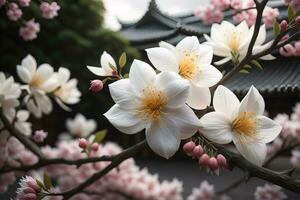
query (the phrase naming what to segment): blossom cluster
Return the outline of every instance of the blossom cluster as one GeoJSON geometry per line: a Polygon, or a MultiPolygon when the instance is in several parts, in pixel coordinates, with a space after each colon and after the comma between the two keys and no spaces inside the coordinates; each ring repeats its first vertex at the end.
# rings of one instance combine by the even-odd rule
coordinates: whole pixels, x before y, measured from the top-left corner
{"type": "MultiPolygon", "coordinates": [[[[23,15],[23,9],[26,10],[26,6],[27,7],[31,6],[31,0],[17,0],[13,2],[8,1],[4,0],[0,0],[0,9],[6,9],[7,18],[12,21],[16,22],[20,22],[22,24],[19,30],[19,34],[25,41],[29,41],[33,40],[37,38],[37,35],[40,31],[40,25],[37,21],[36,23],[34,18],[29,20],[22,19],[23,15]]],[[[40,4],[40,10],[43,17],[47,19],[52,19],[58,15],[58,11],[60,10],[60,7],[55,0],[50,3],[45,1],[41,1],[40,4]]]]}
{"type": "Polygon", "coordinates": [[[287,199],[287,196],[281,191],[281,187],[280,187],[276,185],[265,184],[264,186],[259,186],[257,187],[254,195],[255,195],[255,200],[280,200],[287,199]]]}
{"type": "MultiPolygon", "coordinates": [[[[249,26],[254,25],[256,18],[257,13],[256,9],[253,9],[255,6],[254,0],[211,0],[209,4],[205,6],[201,5],[197,7],[194,14],[198,17],[206,24],[211,24],[215,22],[219,23],[223,20],[224,16],[224,12],[228,10],[232,10],[233,14],[233,21],[237,23],[244,21],[246,21],[249,26]]],[[[262,21],[266,26],[268,28],[272,27],[275,19],[279,16],[279,12],[277,8],[272,8],[268,6],[264,9],[262,21]]]]}

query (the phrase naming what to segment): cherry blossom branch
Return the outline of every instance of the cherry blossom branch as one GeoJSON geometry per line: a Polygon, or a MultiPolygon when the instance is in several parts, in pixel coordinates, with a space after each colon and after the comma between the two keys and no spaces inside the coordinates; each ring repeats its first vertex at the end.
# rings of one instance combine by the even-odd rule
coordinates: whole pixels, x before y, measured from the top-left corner
{"type": "Polygon", "coordinates": [[[252,177],[256,177],[265,180],[282,187],[295,192],[300,193],[300,180],[296,180],[290,177],[286,171],[282,172],[278,172],[262,167],[257,166],[251,163],[242,157],[241,155],[228,150],[223,146],[222,145],[214,144],[217,148],[219,153],[223,154],[230,162],[231,165],[239,168],[245,171],[248,179],[252,177]]]}
{"type": "Polygon", "coordinates": [[[109,165],[102,170],[92,175],[92,176],[76,187],[72,189],[65,192],[59,193],[54,193],[48,194],[45,196],[62,196],[65,198],[63,199],[68,199],[77,194],[81,192],[90,185],[92,184],[104,176],[121,163],[125,160],[135,155],[141,150],[147,146],[147,144],[146,140],[143,141],[138,143],[133,146],[130,147],[119,154],[117,154],[109,165]]]}
{"type": "Polygon", "coordinates": [[[11,124],[7,118],[4,115],[2,111],[2,109],[0,109],[0,118],[3,123],[5,127],[5,129],[7,129],[11,135],[17,138],[25,147],[31,151],[41,160],[45,159],[44,158],[44,157],[38,146],[34,143],[27,137],[23,134],[17,129],[13,126],[14,121],[12,124],[11,124]]]}

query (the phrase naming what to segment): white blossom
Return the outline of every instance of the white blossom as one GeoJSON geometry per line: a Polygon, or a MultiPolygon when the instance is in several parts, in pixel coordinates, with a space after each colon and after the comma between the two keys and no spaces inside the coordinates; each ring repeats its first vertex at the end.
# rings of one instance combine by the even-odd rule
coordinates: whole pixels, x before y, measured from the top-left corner
{"type": "Polygon", "coordinates": [[[87,66],[87,67],[90,71],[96,75],[101,76],[112,76],[114,71],[111,67],[110,65],[113,65],[111,66],[116,67],[116,63],[110,54],[108,54],[105,50],[102,54],[100,59],[101,67],[87,66]]]}
{"type": "Polygon", "coordinates": [[[82,137],[84,138],[88,136],[94,131],[96,130],[97,125],[95,120],[91,119],[86,119],[86,117],[80,113],[76,115],[74,119],[67,119],[66,124],[66,126],[69,132],[73,135],[78,137],[82,137]]]}

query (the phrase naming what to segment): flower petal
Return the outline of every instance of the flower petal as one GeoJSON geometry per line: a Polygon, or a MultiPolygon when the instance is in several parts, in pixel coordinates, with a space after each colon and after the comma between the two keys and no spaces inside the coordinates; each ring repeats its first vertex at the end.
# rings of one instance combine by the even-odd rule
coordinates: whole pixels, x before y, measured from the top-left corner
{"type": "Polygon", "coordinates": [[[148,64],[142,61],[136,60],[134,60],[131,67],[129,74],[129,78],[130,82],[134,87],[133,86],[134,91],[138,93],[139,94],[148,86],[153,84],[155,82],[156,74],[153,68],[148,64]]]}
{"type": "Polygon", "coordinates": [[[198,54],[200,47],[199,41],[197,37],[195,36],[188,36],[190,37],[186,37],[179,42],[176,46],[176,48],[180,54],[184,53],[185,52],[194,53],[198,54]]]}
{"type": "Polygon", "coordinates": [[[239,112],[252,112],[257,114],[258,115],[263,115],[265,109],[265,105],[263,97],[260,94],[257,89],[253,86],[252,85],[247,94],[243,99],[241,102],[239,110],[239,112]]]}
{"type": "Polygon", "coordinates": [[[264,116],[260,116],[258,117],[259,123],[259,134],[260,142],[264,143],[268,143],[273,141],[280,133],[282,129],[281,125],[269,118],[264,116]]]}
{"type": "Polygon", "coordinates": [[[140,131],[145,128],[145,125],[137,116],[130,112],[120,108],[121,107],[117,104],[115,104],[111,109],[107,111],[104,115],[110,122],[112,125],[122,132],[129,134],[134,134],[140,131]]]}
{"type": "Polygon", "coordinates": [[[100,58],[101,66],[103,69],[104,70],[106,71],[106,74],[112,74],[113,69],[111,68],[109,64],[114,65],[112,66],[116,67],[116,64],[114,60],[110,54],[109,54],[105,51],[104,51],[100,58]]]}
{"type": "Polygon", "coordinates": [[[231,142],[233,137],[233,134],[231,128],[231,122],[229,118],[224,114],[219,112],[212,112],[205,114],[200,120],[201,126],[200,130],[203,135],[210,140],[216,143],[222,144],[226,144],[231,142]]]}
{"type": "Polygon", "coordinates": [[[180,146],[179,131],[178,127],[172,120],[168,119],[161,119],[161,121],[154,121],[150,126],[146,128],[146,139],[150,147],[154,152],[163,157],[168,159],[176,153],[180,146]]]}
{"type": "Polygon", "coordinates": [[[232,59],[231,57],[226,57],[218,61],[214,62],[214,64],[218,66],[221,65],[225,64],[226,63],[232,59]]]}
{"type": "Polygon", "coordinates": [[[224,114],[230,118],[228,119],[234,120],[232,119],[236,117],[239,107],[240,103],[238,99],[234,93],[227,88],[221,85],[219,86],[218,86],[214,94],[213,103],[213,104],[215,111],[220,112],[224,114]]]}
{"type": "Polygon", "coordinates": [[[178,72],[178,63],[176,58],[174,54],[167,49],[165,48],[160,47],[156,47],[154,48],[146,49],[147,54],[149,59],[156,69],[160,70],[161,71],[169,71],[178,72]]]}
{"type": "Polygon", "coordinates": [[[48,64],[43,64],[39,66],[36,72],[36,74],[40,79],[44,81],[50,78],[50,77],[53,73],[54,69],[53,71],[53,67],[48,64]]]}
{"type": "Polygon", "coordinates": [[[27,68],[20,65],[17,65],[17,73],[20,79],[25,83],[29,83],[31,81],[32,77],[32,75],[27,68]]]}
{"type": "Polygon", "coordinates": [[[113,75],[111,73],[109,74],[102,68],[101,67],[87,66],[87,67],[89,70],[90,71],[94,74],[100,76],[109,76],[113,75]]]}
{"type": "Polygon", "coordinates": [[[211,46],[207,45],[200,44],[199,47],[200,45],[199,52],[198,50],[197,55],[199,55],[198,63],[200,66],[200,67],[202,66],[206,66],[211,64],[213,57],[213,48],[211,46]]]}
{"type": "Polygon", "coordinates": [[[161,90],[165,93],[168,99],[168,101],[166,107],[173,108],[182,107],[180,106],[184,105],[188,97],[189,91],[189,82],[186,80],[181,78],[177,73],[173,72],[160,72],[162,73],[158,74],[156,79],[155,86],[161,90]]]}
{"type": "Polygon", "coordinates": [[[211,104],[211,96],[209,88],[205,87],[199,87],[196,85],[192,83],[190,84],[189,95],[186,103],[191,107],[198,110],[204,109],[211,104]]]}
{"type": "Polygon", "coordinates": [[[173,46],[173,45],[163,41],[161,41],[160,43],[159,41],[159,46],[163,48],[165,48],[172,52],[175,56],[177,59],[178,57],[178,53],[175,46],[173,46]]]}
{"type": "Polygon", "coordinates": [[[234,137],[233,140],[234,143],[239,152],[243,155],[243,157],[249,161],[253,164],[260,166],[262,166],[263,163],[266,157],[267,151],[267,147],[265,143],[257,142],[248,143],[244,143],[236,137],[234,137]]]}
{"type": "Polygon", "coordinates": [[[109,87],[110,93],[115,103],[119,104],[122,109],[131,109],[136,107],[135,96],[135,95],[132,91],[129,79],[121,79],[123,80],[119,80],[111,84],[109,84],[109,87]]]}
{"type": "Polygon", "coordinates": [[[166,113],[167,117],[173,120],[174,122],[178,127],[180,131],[180,139],[185,139],[189,138],[195,134],[200,126],[200,122],[198,118],[195,114],[191,108],[186,105],[182,105],[184,106],[174,109],[166,109],[162,112],[166,113]]]}
{"type": "Polygon", "coordinates": [[[203,87],[210,87],[216,84],[220,81],[222,77],[222,73],[217,69],[213,66],[211,65],[206,66],[208,67],[203,67],[194,79],[193,82],[197,85],[203,87]]]}
{"type": "Polygon", "coordinates": [[[21,65],[27,68],[30,73],[31,74],[32,74],[36,71],[37,65],[35,58],[29,54],[30,55],[28,55],[22,60],[21,65]]]}

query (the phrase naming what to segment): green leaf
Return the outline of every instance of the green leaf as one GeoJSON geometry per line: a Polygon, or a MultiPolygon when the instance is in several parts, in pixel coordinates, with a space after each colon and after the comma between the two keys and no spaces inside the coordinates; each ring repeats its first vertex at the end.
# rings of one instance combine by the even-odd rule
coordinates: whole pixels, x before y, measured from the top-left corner
{"type": "Polygon", "coordinates": [[[258,68],[262,70],[263,68],[261,64],[256,60],[252,60],[251,63],[252,63],[258,68]]]}
{"type": "Polygon", "coordinates": [[[127,73],[122,76],[125,78],[129,78],[129,74],[127,73]]]}
{"type": "Polygon", "coordinates": [[[288,7],[288,20],[289,22],[292,21],[295,16],[295,12],[290,4],[288,7]]]}
{"type": "Polygon", "coordinates": [[[243,68],[247,69],[251,69],[252,67],[252,66],[247,64],[247,66],[246,64],[243,68]]]}
{"type": "Polygon", "coordinates": [[[52,187],[52,183],[51,179],[47,173],[45,171],[43,178],[44,185],[47,190],[48,190],[52,187]]]}
{"type": "Polygon", "coordinates": [[[40,180],[36,179],[37,185],[42,188],[44,188],[44,185],[40,180]]]}
{"type": "Polygon", "coordinates": [[[102,141],[105,137],[107,132],[107,129],[105,129],[100,131],[99,131],[95,133],[95,137],[93,141],[93,143],[98,143],[102,141]]]}
{"type": "Polygon", "coordinates": [[[275,36],[278,36],[281,30],[279,29],[281,29],[279,24],[277,20],[274,20],[273,27],[273,32],[275,36]]]}
{"type": "Polygon", "coordinates": [[[119,60],[119,65],[121,69],[125,66],[127,61],[127,57],[125,52],[123,52],[120,57],[119,60]]]}
{"type": "Polygon", "coordinates": [[[240,73],[249,74],[249,71],[248,71],[244,69],[243,69],[239,71],[240,73]]]}

